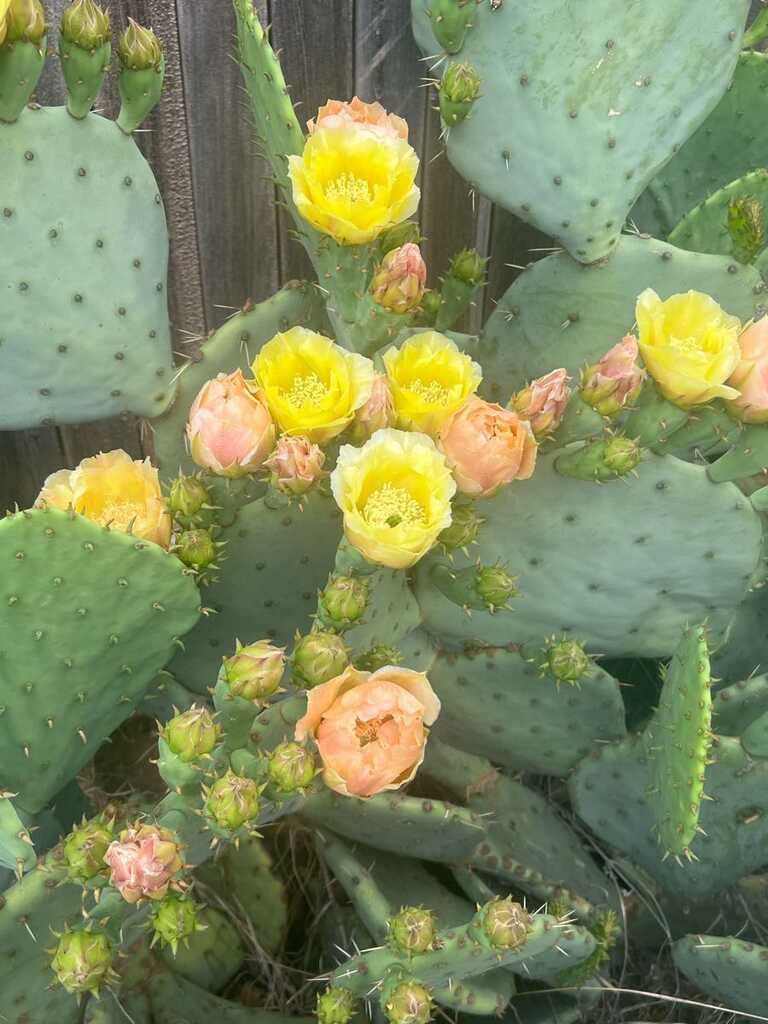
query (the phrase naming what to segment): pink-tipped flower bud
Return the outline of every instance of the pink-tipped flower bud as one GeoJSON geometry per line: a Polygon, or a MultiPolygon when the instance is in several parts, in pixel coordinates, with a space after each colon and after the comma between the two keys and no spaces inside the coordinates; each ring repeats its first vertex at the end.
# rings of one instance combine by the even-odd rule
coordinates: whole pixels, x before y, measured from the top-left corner
{"type": "Polygon", "coordinates": [[[231,695],[255,702],[262,701],[278,692],[285,666],[284,648],[275,647],[267,640],[261,640],[246,646],[237,644],[236,653],[224,661],[223,668],[224,677],[231,695]]]}
{"type": "Polygon", "coordinates": [[[277,746],[270,756],[267,767],[268,778],[280,792],[285,793],[301,792],[310,785],[316,773],[316,765],[314,756],[306,747],[299,743],[291,741],[285,741],[277,746]]]}
{"type": "Polygon", "coordinates": [[[192,457],[197,464],[215,474],[227,477],[241,477],[260,470],[275,443],[275,428],[266,405],[249,389],[240,369],[228,375],[222,373],[205,384],[197,396],[190,411],[187,432],[192,457]]]}
{"type": "Polygon", "coordinates": [[[379,430],[393,426],[396,418],[393,399],[387,376],[381,373],[375,373],[371,393],[367,401],[357,412],[352,429],[352,436],[354,443],[361,444],[379,430]]]}
{"type": "Polygon", "coordinates": [[[211,753],[218,741],[221,730],[215,721],[210,711],[206,708],[193,705],[190,709],[177,715],[169,721],[161,732],[162,737],[172,752],[184,763],[191,763],[211,753]]]}
{"type": "Polygon", "coordinates": [[[235,831],[258,816],[261,804],[260,795],[260,788],[254,780],[239,776],[229,770],[206,791],[205,810],[218,827],[229,831],[235,831]]]}
{"type": "Polygon", "coordinates": [[[119,838],[110,845],[104,857],[105,862],[110,868],[110,881],[128,903],[135,903],[142,899],[160,900],[165,897],[174,878],[184,867],[177,838],[170,830],[150,825],[141,825],[121,831],[119,838]]]}
{"type": "Polygon", "coordinates": [[[321,478],[326,456],[320,447],[305,437],[284,435],[279,438],[274,453],[265,461],[265,466],[272,471],[274,487],[289,495],[302,495],[311,489],[321,478]]]}
{"type": "Polygon", "coordinates": [[[409,242],[388,252],[377,269],[372,280],[371,289],[375,302],[384,308],[393,312],[404,314],[418,306],[424,293],[427,271],[420,249],[415,243],[409,242]]]}
{"type": "Polygon", "coordinates": [[[103,982],[109,978],[114,957],[114,950],[106,934],[84,928],[65,931],[60,937],[52,959],[51,967],[58,981],[68,992],[79,995],[89,992],[97,997],[103,982]]]}
{"type": "Polygon", "coordinates": [[[514,409],[520,417],[529,421],[535,436],[540,437],[555,431],[563,418],[570,396],[569,379],[566,369],[560,368],[532,381],[512,398],[508,406],[514,409]]]}
{"type": "Polygon", "coordinates": [[[637,339],[631,334],[625,336],[621,341],[610,349],[597,363],[585,368],[582,373],[580,391],[581,399],[603,416],[612,417],[627,406],[631,406],[638,396],[645,380],[646,374],[637,362],[639,352],[637,339]]]}
{"type": "Polygon", "coordinates": [[[740,360],[727,383],[742,392],[738,398],[727,403],[728,410],[735,417],[746,423],[768,423],[768,316],[764,316],[759,320],[747,325],[739,336],[740,360]]]}

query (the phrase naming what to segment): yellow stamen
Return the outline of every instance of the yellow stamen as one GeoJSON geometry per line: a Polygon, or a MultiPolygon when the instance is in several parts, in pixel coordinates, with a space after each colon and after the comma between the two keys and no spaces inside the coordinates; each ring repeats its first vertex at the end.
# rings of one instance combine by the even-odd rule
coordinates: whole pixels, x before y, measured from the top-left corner
{"type": "Polygon", "coordinates": [[[349,172],[344,172],[326,186],[325,193],[327,198],[334,200],[345,200],[355,203],[370,203],[372,199],[371,192],[368,182],[364,179],[356,176],[349,172]]]}
{"type": "Polygon", "coordinates": [[[373,526],[388,526],[392,527],[405,523],[424,522],[426,518],[424,509],[411,495],[405,488],[396,487],[386,482],[383,486],[372,492],[365,504],[363,514],[367,522],[373,526]]]}
{"type": "Polygon", "coordinates": [[[393,719],[392,714],[385,714],[377,718],[364,721],[360,719],[356,719],[355,732],[362,747],[378,739],[378,730],[385,724],[393,719]]]}
{"type": "Polygon", "coordinates": [[[444,406],[448,404],[450,397],[448,390],[437,381],[424,382],[423,380],[417,379],[407,385],[407,390],[419,396],[423,403],[429,405],[437,405],[444,406]]]}
{"type": "Polygon", "coordinates": [[[106,503],[96,520],[103,525],[110,525],[122,530],[127,530],[128,526],[137,518],[138,512],[137,506],[133,503],[128,501],[116,499],[116,500],[106,503]]]}
{"type": "Polygon", "coordinates": [[[318,405],[324,400],[328,393],[328,389],[315,373],[304,376],[297,376],[293,379],[292,386],[290,391],[283,390],[283,395],[286,401],[295,407],[301,407],[309,405],[318,405]]]}

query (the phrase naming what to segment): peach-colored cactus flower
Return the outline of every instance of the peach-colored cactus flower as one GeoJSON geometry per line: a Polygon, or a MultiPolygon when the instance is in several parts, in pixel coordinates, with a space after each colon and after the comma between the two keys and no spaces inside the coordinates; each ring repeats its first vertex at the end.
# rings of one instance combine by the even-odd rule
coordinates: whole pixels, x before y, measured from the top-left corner
{"type": "Polygon", "coordinates": [[[472,396],[450,419],[440,432],[439,446],[446,456],[460,491],[476,498],[490,497],[510,481],[528,479],[534,473],[538,446],[530,424],[513,411],[472,396]]]}
{"type": "Polygon", "coordinates": [[[376,373],[373,379],[371,394],[368,400],[357,412],[353,426],[353,440],[357,443],[361,443],[366,440],[378,430],[393,426],[395,421],[395,412],[393,398],[387,377],[381,373],[376,373]]]}
{"type": "Polygon", "coordinates": [[[512,398],[509,406],[515,410],[521,418],[529,421],[536,438],[551,433],[559,426],[570,398],[569,377],[565,368],[558,368],[543,376],[532,381],[512,398]]]}
{"type": "Polygon", "coordinates": [[[736,417],[746,423],[768,423],[768,316],[764,316],[759,320],[747,325],[739,336],[740,360],[727,383],[741,391],[740,397],[728,402],[728,409],[736,417]]]}
{"type": "Polygon", "coordinates": [[[274,475],[274,482],[278,489],[288,494],[299,495],[306,493],[320,479],[325,459],[325,454],[320,447],[305,437],[284,435],[279,438],[276,448],[264,464],[274,475]]]}
{"type": "Polygon", "coordinates": [[[296,723],[295,738],[299,743],[313,736],[323,765],[323,780],[334,791],[347,796],[370,797],[383,791],[397,789],[412,779],[423,760],[429,725],[435,721],[440,711],[440,703],[425,674],[393,666],[386,666],[373,673],[363,672],[349,666],[341,675],[309,691],[306,714],[296,723]]]}
{"type": "Polygon", "coordinates": [[[397,115],[388,113],[379,102],[367,103],[355,96],[351,101],[330,100],[318,110],[317,117],[306,124],[310,135],[317,130],[328,127],[337,127],[352,124],[360,125],[384,137],[408,139],[408,126],[406,121],[397,115]]]}
{"type": "Polygon", "coordinates": [[[121,832],[118,840],[111,843],[103,859],[110,868],[110,881],[128,903],[135,903],[144,898],[159,900],[164,899],[175,876],[184,867],[176,837],[173,833],[166,829],[149,825],[141,825],[121,832]]]}
{"type": "Polygon", "coordinates": [[[608,417],[616,415],[624,407],[632,404],[638,396],[647,374],[637,363],[639,350],[637,338],[633,334],[628,334],[608,351],[596,364],[587,367],[583,370],[580,392],[582,399],[602,415],[608,417]]]}
{"type": "Polygon", "coordinates": [[[265,403],[249,389],[240,369],[228,375],[221,373],[202,387],[191,408],[187,428],[192,458],[200,466],[218,475],[229,477],[240,477],[259,470],[275,445],[275,427],[265,403]]]}

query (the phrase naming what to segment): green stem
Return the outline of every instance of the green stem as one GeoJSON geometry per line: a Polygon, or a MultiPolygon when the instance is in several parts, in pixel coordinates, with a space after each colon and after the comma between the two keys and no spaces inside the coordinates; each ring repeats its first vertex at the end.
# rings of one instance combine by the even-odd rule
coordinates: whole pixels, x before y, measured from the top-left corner
{"type": "Polygon", "coordinates": [[[743,48],[754,48],[768,36],[768,7],[760,12],[746,31],[743,38],[743,48]]]}

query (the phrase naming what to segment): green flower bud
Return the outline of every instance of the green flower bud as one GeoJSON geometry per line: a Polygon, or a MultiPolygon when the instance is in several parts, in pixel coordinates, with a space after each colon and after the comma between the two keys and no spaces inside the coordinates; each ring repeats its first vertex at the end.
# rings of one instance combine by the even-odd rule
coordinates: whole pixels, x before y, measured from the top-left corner
{"type": "Polygon", "coordinates": [[[121,36],[118,45],[118,55],[124,68],[130,70],[144,70],[158,67],[161,63],[163,55],[162,47],[159,40],[152,30],[141,26],[134,19],[128,18],[129,24],[121,36]]]}
{"type": "Polygon", "coordinates": [[[405,907],[389,921],[389,933],[391,945],[399,952],[411,954],[420,954],[432,949],[437,935],[436,918],[435,914],[430,910],[414,907],[405,907]]]}
{"type": "Polygon", "coordinates": [[[608,438],[577,446],[569,446],[555,459],[555,469],[560,474],[578,479],[599,481],[608,480],[628,474],[639,464],[642,456],[642,449],[635,440],[621,435],[613,435],[608,438]]]}
{"type": "Polygon", "coordinates": [[[475,590],[488,609],[492,612],[505,606],[509,598],[517,593],[515,578],[509,575],[501,565],[494,566],[479,566],[474,579],[475,590]]]}
{"type": "Polygon", "coordinates": [[[640,462],[641,450],[637,442],[628,437],[616,436],[607,442],[605,449],[603,461],[607,469],[616,475],[624,475],[634,469],[640,462]]]}
{"type": "Polygon", "coordinates": [[[223,664],[223,675],[232,696],[256,702],[264,700],[277,692],[284,673],[285,662],[284,649],[274,646],[267,640],[261,640],[244,647],[238,643],[235,655],[225,660],[223,664]]]}
{"type": "Polygon", "coordinates": [[[304,790],[311,784],[316,772],[315,758],[307,748],[298,743],[287,741],[276,746],[269,759],[267,769],[269,779],[280,792],[289,793],[304,790]]]}
{"type": "Polygon", "coordinates": [[[201,529],[185,530],[179,535],[174,546],[173,551],[182,562],[189,567],[199,571],[211,566],[215,562],[217,555],[216,545],[209,530],[201,529]]]}
{"type": "Polygon", "coordinates": [[[481,83],[480,77],[470,64],[450,64],[445,72],[438,88],[441,117],[445,124],[451,127],[465,119],[471,111],[472,106],[479,96],[481,83]]]}
{"type": "Polygon", "coordinates": [[[353,994],[347,989],[339,987],[331,986],[317,996],[316,1013],[319,1024],[348,1024],[357,1011],[357,1001],[353,994]]]}
{"type": "Polygon", "coordinates": [[[177,715],[167,723],[161,734],[171,751],[184,763],[195,761],[211,752],[217,744],[221,730],[208,709],[193,705],[189,710],[177,715]]]}
{"type": "Polygon", "coordinates": [[[86,883],[95,877],[108,871],[103,858],[115,837],[113,822],[102,817],[89,821],[84,821],[80,826],[76,827],[64,841],[63,850],[69,877],[81,883],[86,883]]]}
{"type": "Polygon", "coordinates": [[[420,305],[420,310],[417,319],[419,324],[423,326],[434,326],[442,303],[442,299],[439,291],[431,290],[427,290],[422,297],[420,305]]]}
{"type": "Polygon", "coordinates": [[[383,994],[383,1006],[385,1015],[390,1024],[429,1024],[432,1012],[432,1002],[429,990],[417,980],[406,978],[395,985],[387,992],[383,994]]]}
{"type": "Polygon", "coordinates": [[[591,666],[591,660],[581,644],[573,640],[564,639],[552,643],[548,648],[546,654],[548,668],[558,682],[576,683],[588,672],[591,666]]]}
{"type": "Polygon", "coordinates": [[[319,610],[322,620],[337,630],[350,627],[362,617],[368,601],[368,586],[364,579],[345,576],[337,576],[330,579],[319,599],[319,610]]]}
{"type": "Polygon", "coordinates": [[[103,981],[108,978],[114,955],[111,943],[103,932],[90,931],[85,928],[65,932],[61,935],[52,960],[51,966],[60,984],[70,993],[80,994],[90,992],[97,996],[103,981]]]}
{"type": "Polygon", "coordinates": [[[402,654],[396,647],[381,645],[375,645],[355,658],[354,665],[360,671],[374,672],[379,669],[390,665],[394,666],[399,665],[402,659],[402,654]]]}
{"type": "Polygon", "coordinates": [[[479,915],[484,934],[492,946],[497,949],[508,950],[516,948],[525,943],[533,919],[520,904],[508,897],[493,899],[483,907],[479,915]]]}
{"type": "Polygon", "coordinates": [[[755,196],[742,196],[731,199],[728,206],[727,228],[731,239],[734,258],[739,262],[746,264],[752,261],[765,244],[765,221],[763,204],[755,196]]]}
{"type": "Polygon", "coordinates": [[[317,686],[341,674],[348,665],[348,648],[340,636],[332,632],[314,631],[300,638],[295,645],[292,656],[293,674],[308,687],[317,686]]]}
{"type": "Polygon", "coordinates": [[[223,829],[234,831],[257,817],[260,810],[260,787],[252,779],[238,776],[229,769],[226,774],[220,778],[208,789],[204,790],[206,811],[216,824],[223,829]]]}
{"type": "Polygon", "coordinates": [[[193,934],[206,926],[199,924],[198,915],[200,908],[191,898],[173,893],[161,901],[150,918],[153,931],[152,945],[159,941],[162,945],[169,946],[175,956],[180,943],[186,945],[193,934]]]}
{"type": "Polygon", "coordinates": [[[408,243],[419,245],[422,240],[420,229],[418,223],[411,221],[405,221],[389,229],[381,235],[378,241],[379,251],[382,257],[388,253],[408,243]]]}
{"type": "Polygon", "coordinates": [[[483,282],[488,259],[483,257],[474,249],[464,249],[457,253],[453,258],[450,264],[449,271],[450,275],[467,284],[477,286],[483,282]]]}
{"type": "Polygon", "coordinates": [[[189,522],[206,505],[210,505],[210,495],[206,487],[197,476],[186,476],[180,474],[171,486],[169,496],[169,507],[171,514],[189,522]]]}
{"type": "Polygon", "coordinates": [[[443,530],[438,539],[446,551],[452,551],[467,547],[476,542],[480,527],[484,521],[477,513],[474,504],[458,504],[453,506],[452,513],[452,521],[450,526],[443,530]]]}
{"type": "Polygon", "coordinates": [[[45,11],[40,0],[11,0],[8,16],[7,38],[9,42],[24,41],[39,45],[46,33],[47,29],[45,11]]]}
{"type": "Polygon", "coordinates": [[[109,12],[103,9],[92,0],[75,0],[72,4],[63,11],[61,22],[61,33],[64,39],[87,50],[94,50],[108,42],[111,34],[111,24],[109,12]]]}

